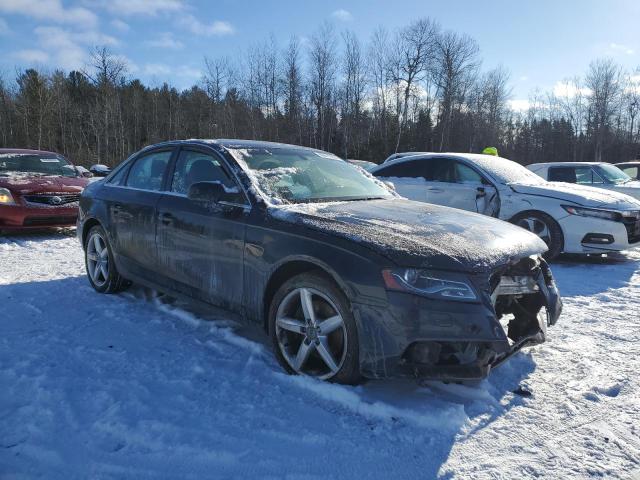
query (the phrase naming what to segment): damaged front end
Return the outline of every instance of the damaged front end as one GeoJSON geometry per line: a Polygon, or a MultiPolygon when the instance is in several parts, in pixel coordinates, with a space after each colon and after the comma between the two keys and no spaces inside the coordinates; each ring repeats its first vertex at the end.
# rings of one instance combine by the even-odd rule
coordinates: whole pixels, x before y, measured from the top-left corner
{"type": "MultiPolygon", "coordinates": [[[[392,314],[395,319],[404,318],[398,322],[385,322],[387,331],[390,327],[395,329],[394,335],[404,339],[403,345],[391,345],[386,350],[390,355],[381,355],[384,345],[375,345],[375,352],[361,351],[363,372],[369,376],[410,376],[422,379],[457,380],[469,380],[485,378],[492,369],[524,347],[544,342],[548,326],[555,324],[562,310],[562,303],[549,266],[540,256],[524,257],[487,273],[475,275],[472,279],[473,290],[478,293],[476,301],[445,301],[389,292],[392,314]],[[396,356],[390,350],[398,346],[396,356]]],[[[380,338],[382,332],[370,332],[380,338]]]]}

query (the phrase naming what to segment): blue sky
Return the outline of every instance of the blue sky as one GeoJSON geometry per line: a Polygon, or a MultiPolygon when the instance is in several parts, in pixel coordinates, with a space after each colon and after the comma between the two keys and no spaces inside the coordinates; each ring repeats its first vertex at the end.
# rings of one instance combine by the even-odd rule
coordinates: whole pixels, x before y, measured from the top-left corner
{"type": "Polygon", "coordinates": [[[501,65],[511,71],[512,100],[525,100],[534,88],[551,89],[562,79],[584,73],[590,61],[598,57],[610,56],[630,71],[640,66],[640,38],[636,24],[640,16],[640,1],[636,0],[536,0],[452,0],[448,1],[306,0],[221,0],[215,1],[179,0],[0,0],[0,71],[5,78],[14,77],[16,68],[35,66],[47,69],[61,67],[67,70],[83,66],[90,45],[108,45],[113,52],[126,58],[130,65],[130,75],[156,85],[166,80],[180,88],[193,84],[200,79],[204,56],[228,55],[234,57],[241,55],[247,47],[262,41],[272,34],[283,47],[291,34],[308,39],[324,20],[333,22],[338,30],[351,29],[365,42],[380,24],[392,31],[419,17],[428,16],[438,21],[445,28],[469,34],[479,42],[484,69],[501,65]]]}

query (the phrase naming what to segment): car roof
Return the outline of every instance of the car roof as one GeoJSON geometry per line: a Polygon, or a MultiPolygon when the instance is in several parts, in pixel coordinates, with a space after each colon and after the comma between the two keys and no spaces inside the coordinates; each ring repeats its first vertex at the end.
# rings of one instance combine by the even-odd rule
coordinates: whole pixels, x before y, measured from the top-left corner
{"type": "Polygon", "coordinates": [[[144,149],[168,145],[172,146],[186,144],[190,145],[197,144],[212,146],[219,146],[228,149],[259,148],[289,148],[302,149],[312,151],[322,151],[314,148],[282,143],[256,140],[236,139],[194,139],[172,140],[149,145],[144,149]]]}
{"type": "MultiPolygon", "coordinates": [[[[388,159],[383,163],[371,170],[375,171],[391,165],[398,164],[413,160],[427,160],[440,158],[457,159],[468,160],[472,162],[481,159],[485,159],[489,155],[474,153],[446,152],[408,152],[404,153],[399,153],[397,157],[392,159],[388,159]]],[[[503,157],[495,157],[499,159],[503,157]]]]}
{"type": "Polygon", "coordinates": [[[629,161],[617,163],[613,164],[616,166],[640,166],[640,160],[632,160],[634,161],[629,161]]]}
{"type": "Polygon", "coordinates": [[[601,165],[607,162],[543,162],[541,163],[536,163],[528,165],[529,167],[534,166],[584,166],[601,165]]]}
{"type": "Polygon", "coordinates": [[[54,152],[42,150],[27,149],[9,148],[0,148],[0,154],[23,154],[30,155],[28,154],[35,155],[41,154],[56,155],[61,155],[61,154],[54,152]]]}

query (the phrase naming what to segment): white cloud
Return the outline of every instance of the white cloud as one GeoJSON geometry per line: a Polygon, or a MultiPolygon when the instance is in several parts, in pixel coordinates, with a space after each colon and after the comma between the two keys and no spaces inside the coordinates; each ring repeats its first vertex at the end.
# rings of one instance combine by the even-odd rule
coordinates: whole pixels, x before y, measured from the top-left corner
{"type": "Polygon", "coordinates": [[[98,0],[96,3],[116,15],[149,15],[153,16],[160,13],[175,12],[181,11],[185,7],[183,0],[98,0]]]}
{"type": "Polygon", "coordinates": [[[508,103],[511,109],[518,112],[523,112],[528,110],[531,106],[531,104],[529,100],[523,99],[512,99],[514,100],[509,100],[508,103]]]}
{"type": "Polygon", "coordinates": [[[229,35],[235,33],[234,27],[228,22],[216,20],[208,24],[202,22],[192,15],[190,14],[185,14],[180,16],[178,21],[184,28],[197,35],[208,36],[220,36],[229,35]]]}
{"type": "Polygon", "coordinates": [[[74,32],[58,27],[37,27],[34,31],[42,49],[47,51],[51,57],[55,58],[55,66],[68,70],[76,70],[82,68],[86,62],[86,47],[97,45],[115,45],[119,42],[114,38],[99,32],[92,31],[78,32],[74,32]]]}
{"type": "Polygon", "coordinates": [[[555,96],[559,97],[568,98],[572,98],[579,94],[586,96],[590,95],[591,90],[585,87],[577,87],[574,83],[562,81],[557,81],[553,88],[553,92],[555,96]]]}
{"type": "Polygon", "coordinates": [[[125,22],[119,19],[115,19],[110,22],[113,27],[118,30],[122,32],[125,32],[130,30],[130,26],[125,22]]]}
{"type": "Polygon", "coordinates": [[[634,55],[636,51],[632,48],[626,45],[615,43],[610,43],[609,46],[609,50],[614,53],[629,55],[634,55]]]}
{"type": "Polygon", "coordinates": [[[347,22],[352,20],[353,19],[353,15],[348,11],[344,9],[338,9],[331,13],[332,17],[340,21],[347,22]]]}
{"type": "Polygon", "coordinates": [[[26,63],[31,64],[36,64],[47,63],[49,59],[49,54],[41,50],[33,49],[27,49],[23,50],[20,50],[14,53],[14,57],[26,63]]]}
{"type": "Polygon", "coordinates": [[[529,80],[529,77],[527,75],[523,75],[519,77],[518,80],[522,82],[525,82],[529,80]]]}
{"type": "Polygon", "coordinates": [[[184,47],[183,43],[176,39],[171,32],[164,32],[159,34],[157,38],[150,40],[145,42],[147,46],[158,48],[166,48],[175,50],[180,49],[184,47]]]}
{"type": "Polygon", "coordinates": [[[177,76],[185,78],[192,78],[190,79],[200,78],[203,76],[203,72],[199,69],[184,65],[174,69],[174,72],[177,76]]]}
{"type": "Polygon", "coordinates": [[[11,33],[11,29],[9,27],[7,23],[4,19],[0,18],[0,35],[5,35],[11,33]]]}
{"type": "Polygon", "coordinates": [[[97,24],[97,16],[89,10],[83,7],[64,8],[60,0],[0,0],[0,12],[24,15],[37,20],[41,20],[50,21],[58,23],[66,23],[86,27],[92,27],[97,24]]]}
{"type": "Polygon", "coordinates": [[[143,73],[147,75],[166,75],[170,74],[172,70],[169,66],[165,64],[154,63],[152,64],[146,64],[143,68],[143,73]]]}

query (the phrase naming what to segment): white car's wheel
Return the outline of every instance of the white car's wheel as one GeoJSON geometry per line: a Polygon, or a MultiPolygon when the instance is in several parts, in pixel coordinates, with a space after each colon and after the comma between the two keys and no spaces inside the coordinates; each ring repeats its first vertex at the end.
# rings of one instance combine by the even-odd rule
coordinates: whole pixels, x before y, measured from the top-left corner
{"type": "Polygon", "coordinates": [[[564,250],[564,239],[562,231],[557,222],[550,216],[542,212],[534,211],[520,213],[511,219],[511,222],[537,235],[546,243],[548,250],[543,256],[545,259],[550,260],[557,257],[564,250]]]}

